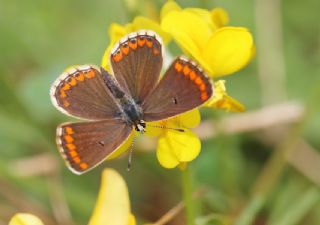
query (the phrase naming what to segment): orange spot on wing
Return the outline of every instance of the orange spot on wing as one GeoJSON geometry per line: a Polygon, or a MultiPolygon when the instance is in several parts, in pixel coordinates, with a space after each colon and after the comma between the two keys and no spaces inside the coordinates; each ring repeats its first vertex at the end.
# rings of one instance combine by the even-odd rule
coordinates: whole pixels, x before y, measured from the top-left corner
{"type": "Polygon", "coordinates": [[[80,81],[84,81],[85,77],[83,73],[79,73],[75,74],[75,76],[76,80],[80,81]]]}
{"type": "Polygon", "coordinates": [[[65,127],[65,132],[68,134],[74,134],[74,132],[72,128],[70,127],[65,127]]]}
{"type": "Polygon", "coordinates": [[[119,51],[117,52],[113,55],[113,59],[115,62],[119,62],[122,58],[122,53],[123,52],[119,51]]]}
{"type": "Polygon", "coordinates": [[[177,62],[176,62],[174,66],[175,70],[179,72],[181,72],[183,67],[181,63],[177,62]]]}
{"type": "Polygon", "coordinates": [[[77,147],[73,144],[69,143],[65,145],[67,146],[65,147],[67,147],[69,151],[75,150],[76,148],[77,147]]]}
{"type": "Polygon", "coordinates": [[[77,155],[76,157],[73,157],[73,161],[78,164],[82,161],[80,159],[77,155]]]}
{"type": "Polygon", "coordinates": [[[202,101],[204,101],[208,99],[208,96],[206,92],[202,92],[200,97],[202,101]]]}
{"type": "Polygon", "coordinates": [[[190,72],[191,70],[187,64],[186,67],[185,65],[183,69],[183,73],[186,77],[190,72]]]}
{"type": "Polygon", "coordinates": [[[85,77],[89,78],[93,78],[95,76],[95,72],[93,70],[89,70],[85,72],[85,77]]]}
{"type": "Polygon", "coordinates": [[[74,141],[74,140],[71,135],[65,135],[63,136],[66,142],[70,143],[74,141]]]}
{"type": "Polygon", "coordinates": [[[160,53],[159,48],[158,50],[155,46],[153,49],[153,53],[154,55],[158,55],[160,53]]]}
{"type": "Polygon", "coordinates": [[[80,168],[84,170],[88,168],[88,164],[86,163],[82,163],[78,166],[80,166],[80,168]]]}
{"type": "Polygon", "coordinates": [[[75,86],[77,83],[76,79],[72,77],[69,79],[69,80],[68,84],[72,86],[75,86]]]}
{"type": "Polygon", "coordinates": [[[194,80],[197,76],[195,72],[193,71],[191,71],[189,75],[190,80],[194,80]]]}
{"type": "Polygon", "coordinates": [[[70,103],[69,102],[65,100],[64,102],[63,100],[63,106],[66,107],[70,106],[70,103]]]}
{"type": "Polygon", "coordinates": [[[76,151],[72,150],[73,151],[69,151],[69,155],[73,158],[77,156],[78,155],[76,151]]]}
{"type": "Polygon", "coordinates": [[[199,88],[201,91],[204,91],[206,88],[205,84],[203,83],[202,83],[199,88]]]}
{"type": "Polygon", "coordinates": [[[60,96],[61,98],[65,98],[67,96],[65,92],[66,91],[61,90],[60,92],[60,96]]]}
{"type": "Polygon", "coordinates": [[[199,77],[197,77],[194,82],[196,83],[194,84],[201,85],[203,83],[202,79],[199,77]]]}
{"type": "Polygon", "coordinates": [[[136,40],[129,40],[129,43],[128,44],[131,49],[135,50],[137,48],[138,44],[136,40]]]}
{"type": "Polygon", "coordinates": [[[139,37],[138,40],[138,45],[141,47],[145,45],[146,41],[145,37],[139,37]]]}
{"type": "Polygon", "coordinates": [[[148,39],[147,37],[146,42],[147,47],[151,48],[153,46],[153,42],[152,39],[148,39]]]}
{"type": "Polygon", "coordinates": [[[124,55],[128,55],[129,53],[129,46],[127,44],[123,44],[125,45],[121,46],[121,51],[124,55]]]}
{"type": "Polygon", "coordinates": [[[71,87],[68,83],[65,83],[61,89],[63,91],[69,90],[71,87]]]}

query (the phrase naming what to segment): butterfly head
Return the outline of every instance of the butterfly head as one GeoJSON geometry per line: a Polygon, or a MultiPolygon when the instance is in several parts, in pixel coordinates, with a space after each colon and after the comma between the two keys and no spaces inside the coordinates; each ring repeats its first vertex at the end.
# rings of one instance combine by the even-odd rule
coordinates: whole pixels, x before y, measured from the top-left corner
{"type": "Polygon", "coordinates": [[[143,134],[144,132],[145,134],[145,129],[146,125],[145,121],[141,120],[138,121],[138,122],[134,124],[135,130],[143,134]]]}

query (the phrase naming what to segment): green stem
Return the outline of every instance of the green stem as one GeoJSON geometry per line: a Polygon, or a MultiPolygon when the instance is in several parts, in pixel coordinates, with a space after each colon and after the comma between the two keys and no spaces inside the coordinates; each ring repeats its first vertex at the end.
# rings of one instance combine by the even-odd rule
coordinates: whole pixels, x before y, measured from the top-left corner
{"type": "Polygon", "coordinates": [[[182,171],[182,181],[183,197],[185,205],[186,210],[185,211],[186,215],[186,219],[187,225],[194,225],[195,218],[194,213],[194,206],[192,196],[192,174],[189,166],[185,166],[187,167],[182,171]]]}

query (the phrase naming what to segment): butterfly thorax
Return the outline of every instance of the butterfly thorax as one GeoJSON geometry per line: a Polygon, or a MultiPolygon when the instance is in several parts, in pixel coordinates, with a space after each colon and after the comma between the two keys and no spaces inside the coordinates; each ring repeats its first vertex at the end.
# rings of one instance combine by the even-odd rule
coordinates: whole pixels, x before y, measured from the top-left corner
{"type": "Polygon", "coordinates": [[[102,68],[101,67],[101,72],[106,85],[112,94],[118,106],[121,113],[121,117],[127,124],[135,127],[135,130],[144,133],[145,123],[142,119],[142,109],[140,105],[136,103],[136,101],[130,96],[124,92],[112,75],[111,75],[106,71],[102,68]]]}
{"type": "Polygon", "coordinates": [[[135,102],[132,98],[125,96],[120,100],[121,102],[121,108],[124,120],[129,124],[133,126],[134,126],[137,131],[144,132],[145,124],[145,123],[142,119],[142,111],[141,107],[137,104],[135,102]]]}

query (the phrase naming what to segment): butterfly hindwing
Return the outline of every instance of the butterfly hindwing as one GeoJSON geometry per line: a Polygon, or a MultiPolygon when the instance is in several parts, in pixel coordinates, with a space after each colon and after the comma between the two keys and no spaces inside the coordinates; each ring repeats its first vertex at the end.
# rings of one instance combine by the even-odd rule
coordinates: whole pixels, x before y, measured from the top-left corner
{"type": "Polygon", "coordinates": [[[56,108],[66,114],[81,118],[94,120],[101,119],[107,119],[115,117],[118,114],[119,110],[110,92],[104,82],[99,69],[94,66],[88,65],[84,65],[71,68],[62,74],[54,83],[51,88],[50,93],[52,102],[56,108]]]}
{"type": "Polygon", "coordinates": [[[163,59],[162,54],[162,42],[160,37],[151,31],[142,30],[135,33],[131,33],[120,41],[111,51],[110,60],[114,74],[121,87],[129,93],[137,103],[142,102],[143,100],[157,84],[159,79],[163,59]]]}
{"type": "Polygon", "coordinates": [[[144,114],[143,120],[148,121],[156,121],[165,119],[191,110],[201,105],[212,96],[212,84],[201,68],[192,61],[181,57],[178,57],[170,66],[157,86],[143,102],[142,106],[144,114]]]}
{"type": "Polygon", "coordinates": [[[123,121],[110,119],[112,120],[105,120],[90,122],[66,123],[59,126],[58,125],[56,138],[58,147],[69,168],[75,173],[80,174],[85,172],[93,168],[99,164],[109,155],[113,152],[127,140],[132,131],[132,127],[127,125],[123,121]]]}

